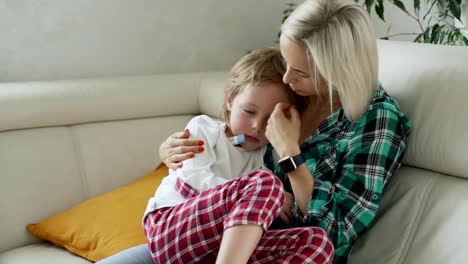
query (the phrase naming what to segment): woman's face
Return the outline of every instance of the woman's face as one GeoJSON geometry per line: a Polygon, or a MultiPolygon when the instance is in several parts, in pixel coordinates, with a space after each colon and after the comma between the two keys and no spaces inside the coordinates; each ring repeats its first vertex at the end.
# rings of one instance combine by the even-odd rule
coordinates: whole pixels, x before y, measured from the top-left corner
{"type": "MultiPolygon", "coordinates": [[[[285,74],[283,77],[283,82],[290,85],[291,89],[300,96],[306,96],[317,95],[317,93],[327,93],[327,89],[324,89],[323,82],[319,80],[315,81],[314,76],[311,76],[310,67],[308,61],[306,48],[294,41],[293,41],[282,35],[280,38],[280,49],[283,57],[287,64],[287,69],[285,74]],[[317,84],[321,87],[314,88],[317,84]]],[[[310,65],[312,65],[311,61],[310,65]]]]}

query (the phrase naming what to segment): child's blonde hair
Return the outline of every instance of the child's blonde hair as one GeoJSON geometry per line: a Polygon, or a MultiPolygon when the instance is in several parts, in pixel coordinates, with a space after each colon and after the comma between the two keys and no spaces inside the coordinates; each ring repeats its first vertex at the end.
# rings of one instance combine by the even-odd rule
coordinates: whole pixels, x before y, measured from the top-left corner
{"type": "Polygon", "coordinates": [[[222,109],[222,118],[227,122],[230,117],[230,113],[226,106],[227,102],[231,102],[248,84],[255,85],[253,86],[268,84],[277,84],[283,87],[288,96],[289,102],[296,105],[298,110],[301,111],[304,106],[304,98],[297,95],[290,89],[289,85],[283,83],[282,79],[284,74],[286,71],[286,65],[278,48],[262,48],[253,51],[244,56],[231,68],[225,89],[224,98],[224,103],[222,109]]]}
{"type": "MultiPolygon", "coordinates": [[[[310,66],[311,76],[322,76],[328,85],[330,104],[332,101],[332,89],[337,91],[347,118],[353,121],[358,120],[366,110],[378,84],[378,59],[376,37],[368,15],[364,9],[353,1],[349,0],[306,0],[290,15],[281,27],[281,34],[289,39],[298,43],[306,48],[309,64],[313,61],[310,66]]],[[[320,80],[320,77],[314,79],[320,80]]]]}

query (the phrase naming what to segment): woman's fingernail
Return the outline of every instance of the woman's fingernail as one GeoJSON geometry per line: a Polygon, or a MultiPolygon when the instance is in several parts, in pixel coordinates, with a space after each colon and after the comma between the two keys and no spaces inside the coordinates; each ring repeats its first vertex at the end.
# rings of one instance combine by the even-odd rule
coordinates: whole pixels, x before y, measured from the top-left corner
{"type": "Polygon", "coordinates": [[[190,158],[192,158],[196,155],[193,153],[192,153],[188,154],[189,159],[190,158]]]}
{"type": "Polygon", "coordinates": [[[292,104],[290,106],[291,109],[296,109],[296,105],[292,104]]]}
{"type": "Polygon", "coordinates": [[[204,150],[204,148],[203,147],[199,147],[198,150],[199,152],[203,152],[204,150]]]}
{"type": "Polygon", "coordinates": [[[202,140],[198,141],[198,145],[201,145],[199,146],[204,145],[204,141],[200,141],[202,140]]]}
{"type": "Polygon", "coordinates": [[[180,168],[184,167],[183,166],[182,162],[181,164],[180,162],[177,167],[180,168]]]}

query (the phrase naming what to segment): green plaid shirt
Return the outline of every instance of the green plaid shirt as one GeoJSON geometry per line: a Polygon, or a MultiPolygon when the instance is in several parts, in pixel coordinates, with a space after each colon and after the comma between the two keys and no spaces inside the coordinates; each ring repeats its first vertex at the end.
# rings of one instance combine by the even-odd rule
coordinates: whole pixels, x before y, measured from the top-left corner
{"type": "MultiPolygon", "coordinates": [[[[384,187],[394,173],[399,169],[406,147],[407,137],[410,131],[411,121],[400,112],[398,102],[385,93],[384,89],[379,86],[367,110],[359,121],[351,122],[345,117],[343,109],[339,109],[320,124],[319,128],[299,147],[306,160],[306,164],[314,177],[314,190],[306,212],[303,216],[295,203],[292,209],[295,220],[294,226],[317,226],[326,230],[332,239],[335,246],[335,258],[334,263],[346,263],[354,242],[371,224],[379,207],[384,187]]],[[[270,144],[265,155],[265,163],[275,174],[279,176],[288,192],[293,193],[289,178],[283,174],[278,166],[273,162],[272,149],[270,144]]]]}

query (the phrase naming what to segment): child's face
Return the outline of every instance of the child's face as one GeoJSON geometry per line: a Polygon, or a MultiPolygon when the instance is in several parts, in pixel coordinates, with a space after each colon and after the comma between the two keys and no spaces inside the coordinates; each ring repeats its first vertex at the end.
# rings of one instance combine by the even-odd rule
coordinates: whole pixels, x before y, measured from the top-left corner
{"type": "Polygon", "coordinates": [[[232,101],[227,103],[227,108],[230,112],[229,128],[227,132],[227,136],[234,135],[239,135],[244,134],[246,137],[246,142],[240,145],[243,148],[249,150],[254,150],[265,146],[268,142],[265,133],[267,122],[277,103],[282,102],[289,102],[285,88],[277,84],[268,83],[266,84],[254,86],[250,84],[245,87],[244,88],[241,93],[237,94],[232,101]]]}

